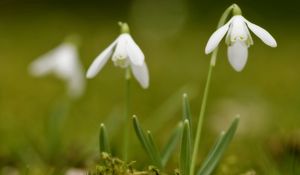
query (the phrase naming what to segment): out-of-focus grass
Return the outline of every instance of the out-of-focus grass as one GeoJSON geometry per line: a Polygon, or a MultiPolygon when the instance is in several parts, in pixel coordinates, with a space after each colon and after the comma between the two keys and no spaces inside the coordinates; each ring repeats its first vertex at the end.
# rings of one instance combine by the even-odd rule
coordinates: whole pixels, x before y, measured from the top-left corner
{"type": "MultiPolygon", "coordinates": [[[[72,10],[56,7],[48,8],[38,4],[30,6],[19,7],[11,11],[7,9],[0,12],[0,136],[0,167],[7,166],[20,166],[24,165],[46,167],[45,162],[38,154],[32,144],[38,147],[47,144],[45,136],[45,122],[53,105],[64,93],[64,88],[62,83],[52,77],[38,79],[30,77],[27,70],[28,64],[37,57],[59,44],[65,36],[77,32],[81,37],[80,55],[86,69],[91,62],[118,34],[117,20],[126,20],[131,26],[133,36],[146,55],[146,61],[150,70],[150,89],[142,90],[135,82],[133,86],[132,112],[140,116],[142,124],[151,129],[157,125],[158,119],[151,120],[152,114],[173,94],[189,83],[200,92],[191,102],[194,120],[198,115],[201,98],[210,57],[204,55],[204,47],[208,38],[213,31],[218,19],[212,16],[202,22],[195,18],[188,18],[188,13],[183,11],[184,15],[183,22],[171,27],[178,27],[169,34],[167,24],[164,29],[160,25],[144,28],[131,13],[119,12],[120,19],[115,13],[106,11],[99,13],[95,7],[91,10],[78,8],[72,10]],[[164,30],[165,37],[158,30],[164,30]]],[[[281,20],[269,20],[257,15],[253,12],[245,14],[248,19],[264,27],[272,33],[278,42],[278,48],[274,49],[265,46],[258,38],[254,37],[255,45],[249,49],[249,60],[245,70],[241,73],[234,72],[228,63],[226,55],[226,48],[222,46],[213,78],[205,124],[203,148],[199,159],[203,158],[218,132],[225,128],[232,117],[239,113],[241,117],[240,132],[236,137],[220,169],[226,171],[224,166],[233,167],[237,174],[252,169],[260,173],[268,174],[267,170],[271,168],[283,171],[290,171],[294,165],[299,167],[299,143],[300,87],[298,42],[300,37],[297,33],[300,24],[281,20]],[[290,146],[290,141],[298,141],[298,147],[290,146]]],[[[74,102],[61,136],[64,144],[63,150],[69,150],[70,145],[79,154],[73,155],[72,151],[65,151],[61,158],[63,166],[82,166],[93,159],[97,152],[97,136],[100,122],[107,121],[106,116],[122,117],[123,93],[123,71],[114,67],[109,63],[95,79],[89,80],[85,94],[81,99],[74,102]]],[[[162,128],[155,138],[162,137],[157,141],[164,142],[172,126],[181,118],[181,108],[171,113],[171,123],[162,128]]],[[[136,138],[132,137],[133,147],[131,158],[141,162],[139,166],[147,162],[142,155],[136,153],[142,151],[137,142],[136,138]]],[[[112,134],[115,151],[117,146],[118,128],[112,134]]],[[[109,131],[113,129],[116,121],[112,121],[107,127],[109,131]]],[[[174,157],[173,164],[169,167],[175,167],[178,158],[174,157]]],[[[175,15],[171,20],[177,20],[175,15]]],[[[182,100],[179,95],[178,101],[182,100]]]]}

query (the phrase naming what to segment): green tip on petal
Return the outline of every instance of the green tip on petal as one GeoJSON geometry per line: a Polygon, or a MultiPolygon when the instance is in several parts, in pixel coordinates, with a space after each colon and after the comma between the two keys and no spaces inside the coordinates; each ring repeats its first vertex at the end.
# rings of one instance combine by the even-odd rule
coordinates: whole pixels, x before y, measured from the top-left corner
{"type": "Polygon", "coordinates": [[[123,33],[129,33],[130,31],[128,24],[124,22],[118,22],[118,24],[120,27],[120,32],[123,33]]]}

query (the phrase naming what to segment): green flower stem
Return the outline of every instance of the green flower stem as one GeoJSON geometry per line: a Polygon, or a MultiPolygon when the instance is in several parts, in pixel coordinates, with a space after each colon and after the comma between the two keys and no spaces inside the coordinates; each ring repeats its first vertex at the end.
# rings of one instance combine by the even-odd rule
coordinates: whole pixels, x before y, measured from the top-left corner
{"type": "Polygon", "coordinates": [[[125,77],[125,105],[124,122],[125,122],[124,129],[124,138],[123,160],[126,161],[127,161],[128,157],[128,151],[129,137],[129,133],[130,119],[130,88],[131,72],[130,67],[128,67],[126,68],[125,77]]]}
{"type": "MultiPolygon", "coordinates": [[[[189,175],[194,175],[195,173],[195,167],[197,159],[199,147],[200,140],[202,128],[203,126],[204,116],[207,103],[208,95],[211,82],[212,74],[213,69],[216,63],[217,56],[218,50],[218,46],[213,52],[211,56],[211,60],[208,72],[207,79],[204,91],[204,93],[200,110],[200,112],[197,127],[194,145],[193,148],[192,158],[191,162],[190,171],[189,175]]],[[[225,10],[220,19],[217,27],[218,28],[222,26],[226,23],[228,17],[230,16],[231,12],[241,12],[240,8],[235,4],[233,4],[225,10]]]]}
{"type": "MultiPolygon", "coordinates": [[[[126,161],[127,161],[128,157],[128,151],[129,139],[129,134],[130,118],[130,89],[131,71],[129,65],[126,69],[125,74],[125,104],[124,123],[125,123],[124,125],[123,150],[123,160],[126,161]]],[[[120,33],[122,34],[125,33],[129,33],[130,31],[128,24],[124,22],[119,22],[120,29],[120,33]]]]}
{"type": "Polygon", "coordinates": [[[204,94],[202,101],[201,110],[200,108],[200,113],[197,126],[195,141],[193,149],[192,159],[191,162],[190,175],[194,175],[195,170],[195,166],[197,158],[199,145],[200,141],[200,139],[203,123],[204,116],[206,107],[207,101],[210,85],[212,75],[212,71],[214,66],[213,64],[210,64],[208,73],[207,80],[205,87],[204,94]]]}

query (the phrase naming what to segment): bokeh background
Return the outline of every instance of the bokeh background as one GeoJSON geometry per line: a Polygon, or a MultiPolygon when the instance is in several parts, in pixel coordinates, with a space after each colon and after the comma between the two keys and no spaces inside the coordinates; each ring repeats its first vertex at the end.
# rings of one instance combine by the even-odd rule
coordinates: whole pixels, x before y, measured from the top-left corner
{"type": "MultiPolygon", "coordinates": [[[[172,129],[181,118],[181,96],[184,91],[189,94],[194,121],[197,119],[209,63],[209,56],[204,54],[204,47],[209,37],[214,30],[223,11],[232,3],[236,3],[242,8],[244,16],[249,20],[265,28],[276,38],[279,46],[275,49],[266,46],[253,34],[255,44],[249,48],[249,59],[245,69],[240,73],[235,72],[230,66],[227,60],[225,43],[222,43],[213,78],[205,121],[205,127],[199,160],[204,157],[220,131],[225,129],[236,114],[241,114],[241,122],[237,134],[216,173],[225,174],[240,174],[254,169],[258,174],[299,174],[300,148],[300,88],[299,17],[299,3],[295,0],[276,1],[266,0],[262,1],[246,0],[241,1],[181,0],[72,0],[0,0],[0,7],[0,174],[23,173],[29,166],[30,174],[50,174],[73,167],[86,169],[98,159],[98,132],[100,122],[105,122],[108,128],[113,147],[117,156],[122,135],[120,128],[124,105],[124,71],[115,67],[110,61],[97,77],[87,81],[86,91],[80,99],[72,101],[69,112],[64,120],[60,134],[61,144],[54,154],[49,149],[49,139],[45,130],[49,117],[66,92],[64,83],[52,76],[41,78],[32,77],[28,72],[28,65],[39,56],[54,48],[62,42],[67,35],[74,34],[80,36],[80,44],[79,48],[81,61],[86,71],[94,58],[119,35],[118,21],[125,21],[129,23],[132,35],[144,52],[150,72],[150,88],[144,91],[134,80],[132,87],[132,113],[139,115],[143,127],[153,130],[156,141],[162,146],[172,129]]],[[[147,164],[146,156],[132,133],[131,146],[131,160],[138,160],[136,167],[145,168],[147,164]]],[[[177,165],[178,155],[175,154],[169,168],[170,173],[177,165]]]]}

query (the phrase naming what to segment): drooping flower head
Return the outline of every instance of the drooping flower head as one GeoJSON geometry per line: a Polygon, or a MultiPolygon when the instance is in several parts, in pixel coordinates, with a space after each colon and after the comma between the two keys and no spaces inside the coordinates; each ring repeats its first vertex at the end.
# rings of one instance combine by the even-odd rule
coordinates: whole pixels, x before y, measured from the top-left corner
{"type": "Polygon", "coordinates": [[[30,73],[34,76],[41,77],[46,75],[51,74],[55,75],[56,77],[65,81],[67,86],[69,96],[76,98],[82,95],[84,91],[85,87],[85,82],[83,70],[82,66],[79,60],[79,56],[76,45],[71,42],[65,42],[60,45],[54,49],[38,58],[30,64],[29,69],[30,73]]]}
{"type": "Polygon", "coordinates": [[[271,35],[271,34],[264,29],[257,25],[252,23],[243,17],[240,8],[235,4],[230,7],[232,7],[233,17],[224,25],[215,31],[209,39],[205,49],[205,53],[208,54],[214,51],[217,47],[222,39],[225,35],[227,33],[225,41],[228,46],[228,51],[227,53],[229,61],[233,68],[237,71],[242,71],[247,61],[248,55],[248,49],[253,43],[253,42],[249,29],[266,44],[272,47],[276,47],[277,45],[276,41],[271,35]]]}
{"type": "Polygon", "coordinates": [[[143,88],[147,88],[149,85],[149,75],[147,66],[145,62],[144,55],[139,46],[135,43],[133,39],[129,33],[129,26],[125,23],[119,23],[121,29],[121,33],[115,41],[111,44],[102,52],[98,55],[89,68],[86,74],[87,78],[91,78],[95,77],[107,62],[111,58],[115,66],[123,68],[127,68],[130,67],[134,76],[143,88]]]}

